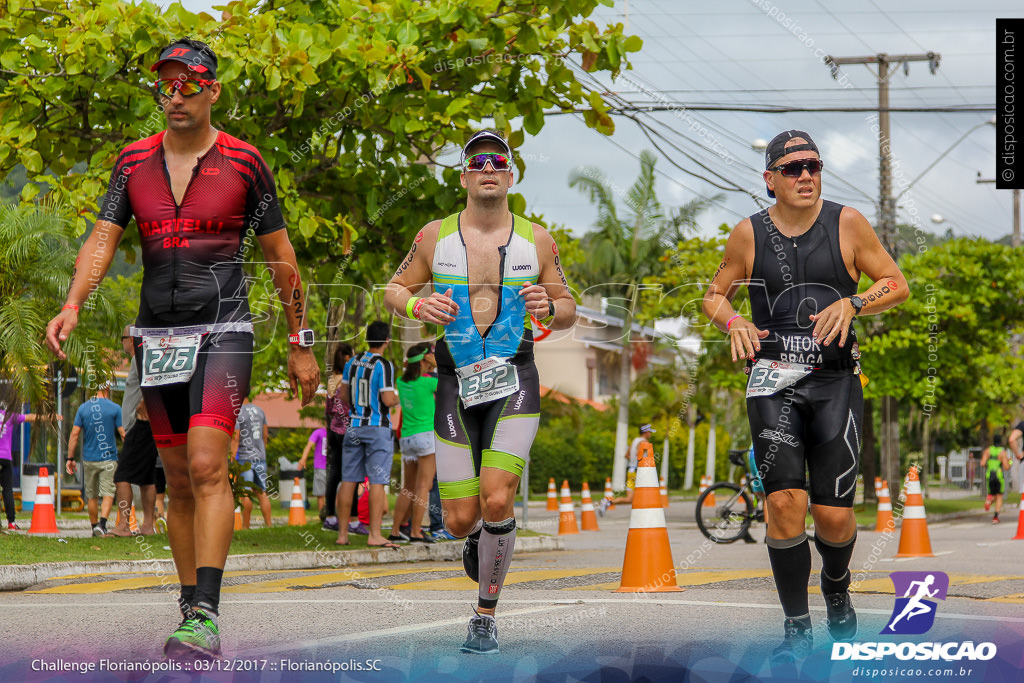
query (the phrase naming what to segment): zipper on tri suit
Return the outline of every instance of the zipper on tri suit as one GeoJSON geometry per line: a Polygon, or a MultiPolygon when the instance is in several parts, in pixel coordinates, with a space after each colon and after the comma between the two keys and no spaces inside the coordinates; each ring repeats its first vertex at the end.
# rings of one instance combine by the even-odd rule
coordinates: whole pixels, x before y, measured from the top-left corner
{"type": "Polygon", "coordinates": [[[498,246],[499,256],[499,273],[498,294],[497,311],[494,319],[484,334],[485,352],[486,354],[486,338],[493,329],[495,324],[499,321],[503,307],[504,268],[508,245],[498,246]]]}
{"type": "MultiPolygon", "coordinates": [[[[171,299],[171,311],[176,313],[176,301],[175,301],[177,286],[178,265],[177,252],[178,247],[172,247],[172,272],[173,276],[172,280],[171,299]]],[[[166,155],[164,155],[163,164],[168,189],[175,206],[175,232],[177,232],[179,217],[180,219],[180,206],[174,196],[173,187],[166,160],[166,155]]],[[[182,197],[182,204],[186,197],[192,181],[199,172],[200,159],[197,159],[196,163],[192,170],[192,173],[182,197]]]]}

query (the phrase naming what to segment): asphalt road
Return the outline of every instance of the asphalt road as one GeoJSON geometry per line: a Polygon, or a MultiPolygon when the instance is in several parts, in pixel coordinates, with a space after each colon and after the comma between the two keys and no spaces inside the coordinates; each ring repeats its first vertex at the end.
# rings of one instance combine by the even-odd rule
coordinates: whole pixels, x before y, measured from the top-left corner
{"type": "MultiPolygon", "coordinates": [[[[818,556],[812,576],[811,601],[816,651],[797,668],[773,671],[766,662],[771,649],[781,641],[782,619],[763,544],[714,545],[706,542],[692,522],[692,503],[675,503],[668,511],[668,531],[683,593],[617,594],[630,512],[621,506],[600,521],[602,530],[564,537],[566,550],[517,556],[501,598],[498,625],[501,654],[487,657],[459,654],[477,589],[457,562],[380,565],[364,568],[232,573],[225,581],[220,622],[226,658],[201,678],[219,681],[616,681],[865,680],[915,680],[933,670],[946,681],[1007,681],[1024,679],[1024,541],[1013,541],[1018,511],[1006,510],[1005,523],[994,528],[985,516],[929,525],[933,558],[894,559],[899,538],[861,530],[852,566],[859,588],[854,598],[861,626],[857,641],[994,641],[998,655],[988,662],[832,661],[817,578],[818,556]],[[938,604],[934,626],[923,636],[878,636],[894,609],[892,571],[939,571],[950,576],[949,596],[938,604]],[[907,666],[927,669],[904,677],[891,670],[907,666]],[[862,666],[889,668],[884,674],[860,675],[862,666]]],[[[0,620],[5,626],[0,664],[0,680],[195,680],[197,672],[159,673],[96,670],[81,674],[54,668],[167,666],[159,654],[163,640],[177,624],[170,576],[138,574],[118,576],[81,575],[47,581],[24,591],[0,594],[0,620]]],[[[531,528],[554,532],[555,514],[530,507],[531,528]]]]}

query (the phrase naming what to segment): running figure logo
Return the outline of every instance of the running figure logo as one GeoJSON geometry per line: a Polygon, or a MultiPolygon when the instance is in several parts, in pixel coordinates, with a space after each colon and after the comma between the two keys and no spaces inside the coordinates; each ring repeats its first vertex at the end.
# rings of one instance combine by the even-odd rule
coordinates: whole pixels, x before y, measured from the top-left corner
{"type": "Polygon", "coordinates": [[[949,576],[942,572],[923,572],[903,571],[890,573],[895,589],[896,599],[891,618],[880,634],[899,634],[908,635],[925,633],[933,626],[937,603],[927,598],[945,600],[949,584],[949,576]]]}

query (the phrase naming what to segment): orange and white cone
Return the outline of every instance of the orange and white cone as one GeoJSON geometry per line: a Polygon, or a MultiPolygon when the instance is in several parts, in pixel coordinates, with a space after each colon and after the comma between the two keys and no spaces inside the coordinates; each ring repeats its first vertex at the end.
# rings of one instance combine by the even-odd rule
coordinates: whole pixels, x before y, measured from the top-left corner
{"type": "Polygon", "coordinates": [[[610,510],[615,509],[615,505],[611,502],[614,498],[614,493],[611,482],[611,478],[606,478],[604,497],[606,499],[609,501],[605,509],[610,510]]]}
{"type": "Polygon", "coordinates": [[[667,486],[665,478],[661,477],[659,482],[661,487],[659,489],[663,508],[668,508],[669,504],[668,497],[667,486]]]}
{"type": "Polygon", "coordinates": [[[684,590],[678,586],[661,499],[652,445],[645,442],[640,445],[636,484],[631,513],[620,586],[615,592],[679,592],[684,590]]]}
{"type": "Polygon", "coordinates": [[[891,531],[895,528],[895,524],[892,512],[891,498],[889,492],[888,482],[879,480],[879,486],[877,490],[878,505],[877,505],[876,532],[891,531]]]}
{"type": "Polygon", "coordinates": [[[300,488],[305,483],[297,477],[293,481],[292,498],[290,504],[288,525],[293,526],[304,526],[306,523],[306,515],[303,503],[302,489],[300,488]]]}
{"type": "Polygon", "coordinates": [[[1017,533],[1012,540],[1024,540],[1024,492],[1022,492],[1021,502],[1019,511],[1019,515],[1017,533]]]}
{"type": "MultiPolygon", "coordinates": [[[[699,490],[699,493],[703,493],[712,483],[712,477],[708,475],[701,476],[701,482],[699,490]]],[[[713,492],[704,499],[703,507],[714,507],[716,504],[713,492]]]]}
{"type": "Polygon", "coordinates": [[[234,530],[242,530],[242,520],[241,507],[237,506],[234,511],[234,530]]]}
{"type": "Polygon", "coordinates": [[[561,490],[561,503],[559,509],[559,528],[558,535],[578,534],[579,530],[575,515],[569,487],[567,480],[564,479],[561,490]]]}
{"type": "Polygon", "coordinates": [[[547,505],[546,510],[551,511],[559,511],[558,493],[556,487],[555,480],[551,477],[549,480],[547,495],[547,505]]]}
{"type": "Polygon", "coordinates": [[[31,523],[28,533],[59,533],[56,523],[53,499],[48,481],[48,470],[45,466],[39,470],[37,487],[33,509],[31,523]]]}
{"type": "Polygon", "coordinates": [[[587,531],[599,531],[599,527],[592,500],[588,482],[583,482],[582,487],[581,520],[581,529],[587,531]]]}
{"type": "Polygon", "coordinates": [[[927,525],[925,511],[917,467],[913,465],[908,474],[906,485],[906,499],[904,504],[903,517],[899,547],[895,558],[912,557],[933,557],[927,525]]]}

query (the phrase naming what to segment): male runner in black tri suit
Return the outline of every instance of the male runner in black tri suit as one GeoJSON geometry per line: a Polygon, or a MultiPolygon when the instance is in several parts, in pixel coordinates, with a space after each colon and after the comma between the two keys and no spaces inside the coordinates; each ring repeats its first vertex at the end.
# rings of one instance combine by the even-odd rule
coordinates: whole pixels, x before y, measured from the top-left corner
{"type": "Polygon", "coordinates": [[[703,310],[715,325],[729,334],[733,358],[748,361],[747,409],[757,464],[767,495],[769,557],[785,616],[785,641],[773,652],[773,661],[790,661],[808,654],[813,644],[807,589],[812,560],[804,523],[807,506],[803,472],[807,469],[816,546],[822,558],[821,589],[826,601],[829,633],[834,640],[851,640],[857,633],[857,619],[849,598],[849,565],[856,537],[856,523],[852,507],[859,468],[863,398],[856,337],[851,323],[856,315],[878,314],[905,301],[909,293],[906,280],[860,212],[820,198],[822,161],[809,134],[790,130],[775,137],[767,147],[764,178],[775,205],[740,222],[728,238],[723,259],[705,295],[703,310]],[[742,284],[748,285],[753,321],[745,320],[730,303],[742,284]],[[856,296],[862,272],[874,282],[866,292],[856,296]]]}
{"type": "Polygon", "coordinates": [[[293,347],[288,360],[288,376],[293,391],[301,387],[304,405],[310,401],[319,383],[319,369],[311,350],[312,332],[301,329],[305,307],[294,251],[289,241],[271,173],[256,148],[210,126],[210,115],[222,87],[216,80],[217,58],[206,43],[184,38],[165,47],[151,70],[160,72],[155,91],[167,119],[167,130],[126,146],[118,158],[94,228],[81,248],[65,306],[46,328],[47,344],[61,358],[66,357],[60,347],[78,323],[78,310],[105,275],[124,231],[134,215],[140,235],[144,271],[139,312],[133,334],[144,399],[167,478],[169,541],[181,584],[182,623],[164,645],[167,656],[218,656],[221,650],[217,619],[223,570],[233,531],[233,499],[228,480],[226,456],[242,398],[248,394],[254,344],[243,265],[254,234],[279,290],[293,347]]]}

